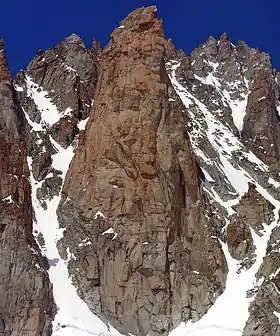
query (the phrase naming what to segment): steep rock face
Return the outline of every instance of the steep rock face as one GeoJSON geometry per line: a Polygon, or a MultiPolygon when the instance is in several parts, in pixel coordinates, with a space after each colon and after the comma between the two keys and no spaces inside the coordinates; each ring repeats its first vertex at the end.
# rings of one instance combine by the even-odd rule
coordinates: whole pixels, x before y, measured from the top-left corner
{"type": "Polygon", "coordinates": [[[257,73],[252,84],[250,95],[248,97],[247,111],[244,120],[244,127],[242,131],[242,138],[248,148],[249,148],[264,162],[269,165],[272,171],[279,171],[280,145],[280,131],[279,116],[276,107],[276,86],[270,73],[262,71],[257,73]]]}
{"type": "MultiPolygon", "coordinates": [[[[218,41],[211,37],[188,56],[176,51],[168,42],[169,59],[166,65],[172,84],[186,107],[189,118],[189,130],[191,142],[197,161],[204,175],[203,189],[210,195],[212,214],[223,219],[217,233],[218,238],[227,245],[228,251],[226,257],[229,270],[226,289],[219,301],[196,325],[200,329],[211,332],[214,324],[225,332],[237,330],[247,336],[265,335],[272,336],[279,333],[279,291],[277,286],[279,278],[278,250],[279,242],[279,202],[278,145],[278,133],[279,123],[277,113],[279,109],[279,93],[278,74],[272,69],[268,55],[247,46],[243,41],[234,46],[225,33],[218,41]],[[225,308],[228,302],[232,302],[229,309],[225,308]]],[[[196,327],[186,326],[181,333],[191,333],[196,327]]]]}
{"type": "Polygon", "coordinates": [[[82,297],[93,312],[116,327],[122,332],[138,335],[165,335],[183,320],[198,320],[209,308],[224,288],[227,269],[221,247],[217,239],[212,238],[219,220],[210,217],[211,207],[200,189],[199,170],[192,153],[186,129],[188,121],[181,103],[173,90],[165,69],[164,62],[166,44],[161,23],[155,16],[155,7],[139,8],[131,13],[112,34],[110,42],[102,53],[93,111],[86,128],[86,133],[81,139],[67,176],[58,213],[61,227],[65,229],[63,238],[59,244],[61,253],[66,257],[66,249],[69,248],[72,256],[68,264],[68,269],[82,297]]]}
{"type": "Polygon", "coordinates": [[[278,161],[279,155],[279,118],[277,109],[279,105],[279,85],[277,81],[277,74],[271,65],[269,55],[249,47],[245,42],[239,41],[235,47],[229,40],[225,32],[218,41],[211,37],[203,44],[192,52],[189,58],[188,66],[182,67],[182,74],[188,89],[193,90],[195,96],[217,115],[222,122],[230,127],[236,136],[241,138],[245,146],[270,167],[271,171],[277,171],[279,165],[278,161]],[[214,86],[215,90],[208,85],[214,86]],[[235,131],[236,127],[239,132],[235,131]]]}
{"type": "MultiPolygon", "coordinates": [[[[91,109],[92,101],[96,84],[99,56],[101,48],[97,42],[94,43],[91,49],[87,49],[80,37],[74,34],[61,41],[55,48],[44,51],[39,51],[36,56],[29,64],[26,71],[19,73],[15,82],[17,87],[22,87],[22,82],[26,76],[31,78],[33,82],[47,91],[49,96],[60,112],[73,117],[79,120],[87,118],[91,109]]],[[[28,112],[28,97],[25,97],[27,112],[33,122],[36,118],[36,111],[28,112]]],[[[41,115],[37,115],[38,120],[41,115]]]]}
{"type": "Polygon", "coordinates": [[[54,168],[53,157],[58,151],[57,145],[66,149],[77,142],[79,132],[83,130],[88,118],[91,107],[96,85],[99,57],[101,48],[98,42],[94,41],[92,48],[87,49],[82,41],[76,34],[72,34],[55,47],[44,52],[40,50],[36,57],[29,64],[27,70],[20,72],[16,77],[14,84],[18,98],[23,109],[27,120],[25,134],[28,150],[28,154],[31,158],[31,168],[33,176],[37,181],[42,181],[42,187],[37,192],[37,196],[40,200],[42,206],[46,208],[46,200],[51,199],[59,194],[63,182],[61,170],[54,168]]]}
{"type": "Polygon", "coordinates": [[[27,164],[27,150],[24,135],[24,116],[16,97],[12,84],[2,43],[1,41],[0,62],[0,192],[0,258],[1,262],[0,271],[0,334],[16,336],[37,336],[42,335],[47,336],[51,335],[51,323],[55,310],[52,295],[52,290],[46,270],[47,262],[42,256],[32,234],[32,210],[31,193],[29,181],[29,170],[27,164]]]}
{"type": "Polygon", "coordinates": [[[31,186],[33,211],[33,235],[49,265],[48,274],[53,287],[53,294],[57,309],[53,322],[53,336],[70,335],[94,333],[107,331],[106,325],[93,315],[86,305],[78,296],[67,271],[67,261],[60,258],[56,245],[57,240],[61,238],[56,212],[64,179],[78,142],[82,137],[91,107],[96,84],[97,67],[101,47],[95,40],[91,49],[87,49],[82,41],[77,35],[73,34],[54,48],[38,54],[25,71],[21,71],[16,77],[14,86],[26,120],[24,124],[23,131],[26,141],[28,156],[27,160],[31,173],[29,177],[31,186]]]}

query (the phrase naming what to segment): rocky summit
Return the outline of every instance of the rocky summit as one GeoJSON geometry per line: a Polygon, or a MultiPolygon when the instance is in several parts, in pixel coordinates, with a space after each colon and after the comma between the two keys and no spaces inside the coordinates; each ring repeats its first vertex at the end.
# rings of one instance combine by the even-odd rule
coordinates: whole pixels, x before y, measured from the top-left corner
{"type": "Polygon", "coordinates": [[[218,40],[211,37],[188,55],[165,39],[162,21],[158,18],[156,6],[136,9],[112,32],[108,45],[104,48],[94,39],[89,49],[76,33],[66,38],[53,49],[38,52],[25,70],[20,71],[13,80],[9,71],[3,41],[0,49],[0,335],[15,336],[232,336],[280,336],[280,228],[279,221],[280,199],[280,73],[273,69],[269,55],[248,46],[243,40],[234,45],[225,32],[218,40]]]}

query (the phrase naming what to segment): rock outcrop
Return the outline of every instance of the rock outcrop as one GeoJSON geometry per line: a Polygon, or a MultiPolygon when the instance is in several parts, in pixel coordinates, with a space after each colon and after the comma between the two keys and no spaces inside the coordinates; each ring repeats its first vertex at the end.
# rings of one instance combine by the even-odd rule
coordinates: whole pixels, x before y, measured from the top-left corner
{"type": "MultiPolygon", "coordinates": [[[[168,43],[169,59],[167,63],[168,72],[174,87],[187,108],[187,112],[190,120],[190,136],[196,159],[204,174],[203,188],[210,195],[212,215],[225,219],[216,234],[227,246],[231,258],[227,257],[228,265],[232,263],[232,258],[237,260],[234,273],[239,275],[235,282],[241,281],[245,272],[252,273],[253,284],[249,288],[245,286],[241,297],[247,296],[247,305],[249,313],[243,324],[233,321],[245,303],[231,305],[228,321],[223,322],[217,320],[221,311],[213,315],[214,305],[211,323],[227,330],[233,325],[243,331],[243,336],[264,335],[271,336],[279,334],[279,291],[277,286],[279,266],[277,260],[279,256],[277,248],[279,244],[278,230],[279,216],[279,179],[278,168],[279,152],[278,127],[279,93],[278,74],[272,69],[268,55],[247,46],[243,41],[234,46],[229,40],[227,35],[223,34],[219,41],[211,37],[188,56],[176,52],[168,43]],[[267,250],[263,249],[267,244],[267,250]]],[[[228,279],[228,292],[223,294],[230,300],[230,292],[234,290],[231,284],[232,279],[228,279]]],[[[203,326],[203,317],[199,325],[206,329],[210,326],[203,326]]],[[[238,294],[234,298],[238,303],[238,294]]]]}
{"type": "Polygon", "coordinates": [[[79,144],[64,185],[63,194],[58,213],[61,227],[65,228],[63,240],[58,244],[64,256],[68,246],[73,256],[67,266],[81,296],[93,312],[125,334],[129,332],[136,335],[166,335],[182,321],[197,320],[204,315],[224,288],[227,270],[223,253],[219,242],[211,237],[211,232],[215,232],[215,219],[203,215],[211,211],[210,206],[200,187],[199,171],[192,152],[186,127],[188,121],[182,104],[174,92],[167,74],[164,63],[166,43],[161,22],[156,16],[156,7],[139,8],[131,13],[112,34],[111,40],[101,55],[99,75],[93,108],[83,139],[79,144]]]}
{"type": "Polygon", "coordinates": [[[225,32],[218,40],[212,37],[188,55],[174,46],[171,39],[165,41],[162,23],[156,16],[156,8],[152,6],[133,11],[113,32],[109,43],[103,51],[96,39],[88,49],[78,35],[72,34],[52,49],[38,52],[26,69],[20,72],[12,83],[2,41],[0,50],[0,334],[15,336],[48,336],[52,334],[58,336],[79,332],[85,335],[103,335],[166,336],[179,325],[178,334],[186,335],[201,329],[206,335],[216,329],[222,332],[237,332],[246,336],[274,336],[280,334],[280,254],[280,205],[279,148],[280,74],[272,68],[269,56],[241,41],[234,46],[225,32]]]}
{"type": "Polygon", "coordinates": [[[63,183],[62,172],[53,167],[53,157],[58,151],[57,147],[61,146],[64,150],[77,142],[78,136],[83,129],[82,124],[87,122],[92,105],[92,100],[95,91],[98,69],[99,57],[101,50],[100,44],[95,40],[91,49],[87,49],[82,41],[76,34],[72,34],[54,48],[43,51],[39,51],[35,58],[29,64],[27,70],[20,72],[16,77],[14,83],[18,99],[24,111],[27,121],[25,127],[25,134],[29,156],[31,157],[32,174],[36,181],[43,181],[42,187],[37,193],[43,207],[46,208],[46,200],[58,195],[63,183]]]}
{"type": "MultiPolygon", "coordinates": [[[[91,49],[87,49],[80,37],[74,34],[61,41],[55,48],[44,51],[39,51],[36,56],[29,64],[26,71],[20,72],[15,81],[16,87],[24,89],[26,76],[31,78],[33,82],[46,91],[51,100],[57,107],[61,114],[69,115],[77,121],[87,118],[91,109],[94,92],[97,78],[99,57],[101,50],[100,45],[95,41],[91,49]]],[[[26,94],[25,99],[21,102],[25,105],[26,111],[30,116],[30,120],[40,119],[40,115],[36,116],[36,111],[28,111],[33,108],[28,104],[30,100],[26,94]]],[[[25,94],[18,94],[21,98],[25,94]]],[[[19,92],[24,92],[19,89],[19,92]]],[[[62,145],[67,145],[62,142],[62,145]]]]}
{"type": "Polygon", "coordinates": [[[32,212],[31,191],[29,181],[29,171],[27,163],[27,149],[24,137],[24,116],[12,84],[3,47],[3,42],[1,42],[0,61],[0,191],[0,285],[0,334],[16,336],[51,336],[51,325],[55,312],[55,307],[52,295],[52,289],[47,272],[47,260],[43,258],[33,236],[32,227],[32,212]]]}
{"type": "Polygon", "coordinates": [[[248,148],[252,150],[262,161],[269,165],[272,171],[276,171],[278,173],[279,169],[280,147],[280,131],[279,116],[276,107],[277,100],[276,99],[276,86],[270,72],[260,71],[256,75],[252,84],[250,93],[248,97],[247,111],[244,120],[244,127],[242,131],[242,138],[248,148]]]}

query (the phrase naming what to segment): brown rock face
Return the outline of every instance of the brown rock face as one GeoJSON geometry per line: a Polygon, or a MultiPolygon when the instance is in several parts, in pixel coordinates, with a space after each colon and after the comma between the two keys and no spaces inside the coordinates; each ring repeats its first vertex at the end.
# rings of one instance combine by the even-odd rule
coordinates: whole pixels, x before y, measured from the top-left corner
{"type": "Polygon", "coordinates": [[[244,127],[241,134],[243,140],[248,148],[252,150],[262,161],[269,165],[272,171],[279,171],[280,143],[280,130],[279,119],[275,104],[276,101],[275,96],[275,85],[272,84],[271,76],[268,72],[262,71],[256,75],[252,84],[252,88],[248,98],[248,102],[244,122],[244,127]]]}
{"type": "Polygon", "coordinates": [[[84,135],[80,142],[65,182],[62,200],[58,211],[61,227],[65,227],[64,238],[58,244],[63,255],[68,246],[75,257],[69,263],[69,271],[83,298],[91,310],[123,332],[138,335],[166,335],[183,320],[198,320],[208,310],[224,287],[226,268],[222,251],[217,240],[211,238],[215,223],[203,214],[211,211],[200,189],[197,166],[194,160],[185,126],[187,121],[182,113],[183,107],[178,99],[171,101],[170,96],[176,96],[167,75],[164,64],[166,42],[160,20],[155,17],[156,7],[139,8],[131,13],[112,34],[110,42],[102,54],[93,110],[84,135]]]}
{"type": "MultiPolygon", "coordinates": [[[[220,41],[219,46],[217,56],[219,60],[220,61],[224,61],[228,59],[229,59],[231,52],[231,47],[230,42],[226,33],[223,33],[221,37],[219,43],[220,41]]],[[[216,49],[212,48],[214,52],[214,50],[216,49]]]]}
{"type": "MultiPolygon", "coordinates": [[[[54,314],[54,309],[51,288],[46,270],[46,261],[42,256],[32,234],[32,212],[31,193],[29,181],[29,172],[26,159],[27,153],[26,145],[22,134],[23,126],[23,115],[15,96],[5,58],[1,58],[0,101],[0,223],[0,335],[27,336],[51,335],[51,320],[54,314]]],[[[4,50],[0,53],[3,57],[4,50]]]]}
{"type": "Polygon", "coordinates": [[[252,246],[253,242],[249,228],[245,221],[239,218],[236,219],[231,221],[227,228],[226,236],[226,240],[229,248],[229,251],[232,257],[236,259],[241,260],[246,256],[252,246]]]}
{"type": "Polygon", "coordinates": [[[274,218],[273,211],[275,208],[271,203],[260,194],[256,190],[255,185],[249,184],[248,192],[244,195],[242,197],[239,204],[237,204],[234,208],[242,219],[246,222],[248,226],[249,226],[257,232],[263,230],[263,224],[270,224],[274,218]]]}
{"type": "Polygon", "coordinates": [[[10,71],[9,71],[6,57],[5,53],[4,44],[3,40],[0,40],[0,80],[1,82],[6,81],[11,81],[12,78],[11,77],[10,71]]]}
{"type": "Polygon", "coordinates": [[[14,84],[18,98],[27,118],[25,125],[25,136],[28,152],[28,156],[32,158],[31,162],[33,178],[38,181],[42,181],[42,186],[37,194],[42,206],[46,209],[46,199],[50,199],[59,194],[63,181],[60,170],[54,169],[52,156],[57,152],[55,142],[65,149],[74,144],[79,132],[79,122],[88,118],[92,105],[92,101],[96,85],[99,57],[102,50],[99,43],[94,41],[91,49],[86,48],[83,42],[75,33],[60,42],[55,48],[44,51],[39,51],[36,56],[29,64],[27,70],[20,72],[16,77],[14,84]],[[44,109],[50,114],[58,114],[57,118],[51,123],[45,119],[44,109]],[[51,180],[44,181],[48,174],[53,174],[51,180]],[[41,100],[35,99],[36,95],[41,95],[41,100]]]}
{"type": "Polygon", "coordinates": [[[4,44],[2,40],[0,40],[0,81],[1,85],[0,98],[0,106],[1,110],[0,127],[1,131],[13,136],[18,137],[19,135],[21,125],[23,121],[23,116],[16,113],[20,108],[19,104],[15,98],[15,93],[12,87],[10,71],[9,70],[6,57],[4,48],[4,44]]]}

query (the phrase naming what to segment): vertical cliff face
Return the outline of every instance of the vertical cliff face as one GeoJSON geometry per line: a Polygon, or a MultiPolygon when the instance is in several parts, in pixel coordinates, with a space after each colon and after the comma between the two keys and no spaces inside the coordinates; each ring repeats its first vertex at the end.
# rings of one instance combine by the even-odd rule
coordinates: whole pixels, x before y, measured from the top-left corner
{"type": "Polygon", "coordinates": [[[278,91],[279,89],[276,84],[273,77],[270,72],[261,71],[256,73],[251,88],[251,92],[248,98],[247,111],[244,120],[244,128],[242,131],[242,137],[247,147],[251,149],[262,161],[269,165],[272,171],[275,171],[277,175],[279,170],[280,147],[280,130],[279,117],[277,109],[277,105],[279,105],[278,91]]]}
{"type": "Polygon", "coordinates": [[[279,232],[279,176],[278,172],[279,152],[279,75],[272,67],[268,55],[248,46],[242,41],[233,46],[225,33],[219,40],[210,38],[187,56],[175,49],[169,40],[167,70],[173,86],[185,105],[190,122],[189,134],[196,159],[205,177],[202,188],[210,197],[212,214],[221,218],[221,224],[216,233],[223,245],[229,271],[227,277],[226,289],[210,310],[197,323],[183,326],[178,330],[183,334],[211,335],[214,330],[225,335],[270,336],[279,334],[279,232]]]}
{"type": "Polygon", "coordinates": [[[27,149],[24,137],[24,117],[11,81],[3,45],[1,41],[0,62],[0,192],[0,258],[1,262],[0,269],[0,333],[4,335],[21,336],[29,336],[50,335],[52,319],[55,311],[52,295],[52,290],[46,270],[47,264],[35,242],[32,232],[32,212],[31,191],[29,181],[29,170],[27,164],[27,149]]]}
{"type": "MultiPolygon", "coordinates": [[[[57,220],[56,212],[64,179],[79,139],[82,134],[90,112],[95,88],[100,47],[96,40],[91,48],[86,48],[81,39],[73,33],[54,48],[39,52],[26,70],[20,72],[15,78],[14,86],[17,98],[22,108],[24,123],[21,133],[26,145],[25,154],[28,153],[28,163],[30,171],[30,181],[32,194],[26,206],[34,210],[33,214],[34,222],[33,234],[48,262],[49,266],[48,272],[57,309],[56,315],[52,317],[53,336],[72,335],[93,333],[97,329],[106,332],[106,326],[99,321],[87,308],[84,302],[78,297],[76,290],[68,276],[66,262],[60,258],[56,245],[57,241],[61,236],[57,220]]],[[[32,219],[30,211],[30,224],[32,219]]]]}
{"type": "Polygon", "coordinates": [[[102,53],[97,86],[93,108],[84,136],[79,145],[67,176],[58,213],[61,227],[65,229],[63,238],[59,244],[62,254],[69,246],[72,257],[67,265],[81,296],[93,312],[123,332],[138,335],[165,335],[183,320],[197,320],[204,314],[224,287],[226,275],[226,267],[220,244],[210,236],[215,230],[214,220],[204,215],[211,211],[200,190],[199,171],[193,156],[187,132],[187,120],[183,106],[173,90],[164,65],[166,42],[164,38],[161,21],[157,19],[155,6],[139,9],[131,13],[112,34],[111,40],[102,53]]]}
{"type": "Polygon", "coordinates": [[[39,52],[24,71],[19,72],[12,84],[2,41],[0,50],[0,335],[21,336],[131,335],[138,336],[218,335],[273,336],[280,334],[280,234],[279,225],[280,203],[279,151],[280,76],[272,67],[268,55],[250,47],[243,41],[233,45],[225,32],[218,41],[212,36],[189,55],[175,48],[171,40],[165,40],[161,21],[156,16],[156,7],[135,9],[113,32],[109,43],[103,51],[96,40],[89,49],[75,33],[69,36],[54,48],[39,52]]]}

